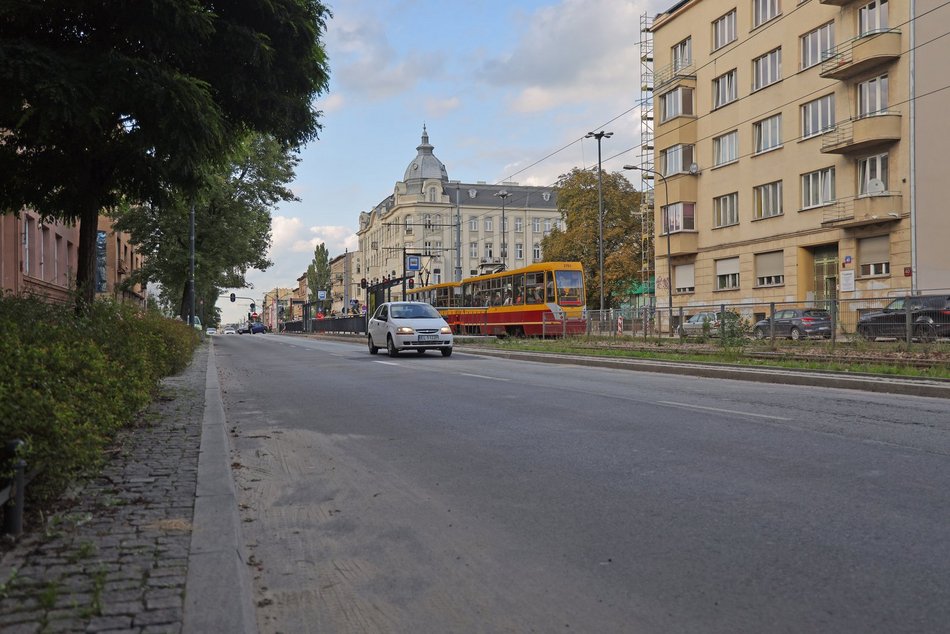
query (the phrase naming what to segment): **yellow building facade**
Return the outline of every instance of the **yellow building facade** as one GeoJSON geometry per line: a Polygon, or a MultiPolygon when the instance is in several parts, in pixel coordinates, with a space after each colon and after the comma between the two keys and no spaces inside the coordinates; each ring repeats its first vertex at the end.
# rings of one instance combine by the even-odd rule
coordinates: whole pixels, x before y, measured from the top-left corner
{"type": "Polygon", "coordinates": [[[653,40],[653,98],[657,304],[666,309],[666,273],[672,270],[673,308],[718,304],[798,303],[883,297],[913,292],[946,291],[950,285],[950,215],[944,209],[941,149],[948,147],[950,134],[942,116],[950,107],[944,60],[950,59],[950,42],[940,37],[950,29],[950,9],[939,2],[900,0],[737,0],[686,0],[655,17],[650,30],[653,40]]]}

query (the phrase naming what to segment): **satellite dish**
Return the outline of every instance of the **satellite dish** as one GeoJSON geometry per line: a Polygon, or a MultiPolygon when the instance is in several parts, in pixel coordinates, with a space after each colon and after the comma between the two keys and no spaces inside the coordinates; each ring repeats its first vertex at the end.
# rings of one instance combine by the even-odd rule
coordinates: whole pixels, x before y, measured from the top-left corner
{"type": "Polygon", "coordinates": [[[885,186],[882,180],[878,179],[872,179],[868,181],[867,188],[867,194],[872,195],[882,194],[885,190],[885,186]]]}
{"type": "Polygon", "coordinates": [[[689,169],[689,173],[692,175],[696,175],[700,172],[699,167],[697,163],[694,162],[690,164],[689,169]]]}

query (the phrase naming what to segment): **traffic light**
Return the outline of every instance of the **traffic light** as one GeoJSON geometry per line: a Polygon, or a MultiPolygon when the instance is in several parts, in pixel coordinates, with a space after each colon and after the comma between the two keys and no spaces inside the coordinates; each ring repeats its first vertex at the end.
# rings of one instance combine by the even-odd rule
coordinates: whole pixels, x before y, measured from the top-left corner
{"type": "Polygon", "coordinates": [[[360,286],[362,289],[366,289],[367,287],[367,280],[366,278],[362,278],[360,282],[360,286]]]}
{"type": "Polygon", "coordinates": [[[251,302],[249,307],[251,312],[254,312],[255,310],[255,303],[253,302],[251,302]]]}
{"type": "Polygon", "coordinates": [[[236,300],[236,294],[232,292],[231,294],[230,292],[230,300],[233,304],[236,300]]]}
{"type": "Polygon", "coordinates": [[[408,280],[408,287],[409,289],[413,289],[414,287],[415,281],[414,283],[414,278],[410,277],[408,280]]]}

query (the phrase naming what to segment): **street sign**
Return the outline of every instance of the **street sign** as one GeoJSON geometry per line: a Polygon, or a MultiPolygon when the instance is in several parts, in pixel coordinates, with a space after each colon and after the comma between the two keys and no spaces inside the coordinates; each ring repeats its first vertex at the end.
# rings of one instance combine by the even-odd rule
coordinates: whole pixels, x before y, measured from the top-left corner
{"type": "Polygon", "coordinates": [[[325,290],[318,290],[317,293],[318,300],[323,301],[325,300],[327,295],[327,291],[325,290]]]}
{"type": "Polygon", "coordinates": [[[408,255],[406,258],[406,271],[417,271],[421,270],[421,257],[416,255],[408,255]]]}

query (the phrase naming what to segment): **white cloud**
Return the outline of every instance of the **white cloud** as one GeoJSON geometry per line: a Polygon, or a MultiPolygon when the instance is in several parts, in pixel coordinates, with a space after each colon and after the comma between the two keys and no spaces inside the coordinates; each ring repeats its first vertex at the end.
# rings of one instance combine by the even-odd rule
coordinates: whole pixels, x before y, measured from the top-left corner
{"type": "Polygon", "coordinates": [[[512,108],[519,112],[534,112],[548,110],[560,105],[582,103],[597,95],[599,100],[614,95],[628,103],[638,91],[639,55],[639,19],[644,10],[644,2],[635,0],[564,0],[557,5],[545,7],[532,14],[522,16],[524,37],[509,52],[484,64],[479,75],[482,81],[497,87],[506,86],[514,89],[515,95],[511,100],[512,108]]]}
{"type": "Polygon", "coordinates": [[[315,105],[316,109],[322,111],[326,114],[331,114],[342,110],[346,102],[345,97],[339,93],[331,94],[322,99],[317,101],[315,105]]]}
{"type": "Polygon", "coordinates": [[[425,109],[427,116],[435,118],[443,116],[450,112],[457,110],[461,104],[459,97],[450,97],[443,99],[428,98],[425,102],[425,109]]]}

